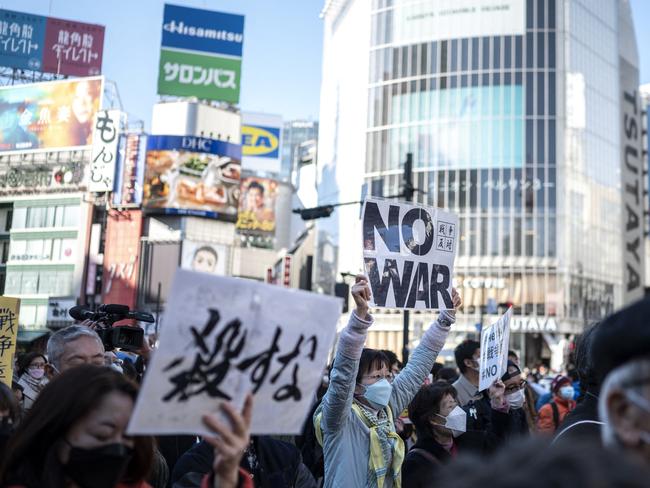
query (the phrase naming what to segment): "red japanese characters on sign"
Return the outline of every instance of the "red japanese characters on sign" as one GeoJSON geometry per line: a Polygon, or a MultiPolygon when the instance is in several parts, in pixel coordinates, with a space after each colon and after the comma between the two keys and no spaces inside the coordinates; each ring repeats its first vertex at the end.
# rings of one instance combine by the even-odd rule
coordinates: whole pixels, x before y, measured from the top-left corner
{"type": "Polygon", "coordinates": [[[42,71],[74,76],[93,76],[101,73],[105,26],[47,17],[42,71]]]}

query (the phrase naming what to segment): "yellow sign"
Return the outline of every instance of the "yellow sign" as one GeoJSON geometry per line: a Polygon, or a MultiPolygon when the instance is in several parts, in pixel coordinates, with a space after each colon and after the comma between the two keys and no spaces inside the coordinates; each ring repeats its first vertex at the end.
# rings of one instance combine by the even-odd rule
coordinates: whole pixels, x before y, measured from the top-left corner
{"type": "Polygon", "coordinates": [[[13,372],[13,361],[16,348],[20,303],[20,299],[1,296],[0,299],[0,380],[11,387],[13,372]]]}
{"type": "Polygon", "coordinates": [[[279,151],[279,139],[280,129],[278,128],[242,125],[241,129],[242,133],[242,152],[243,156],[252,156],[277,158],[279,151]]]}

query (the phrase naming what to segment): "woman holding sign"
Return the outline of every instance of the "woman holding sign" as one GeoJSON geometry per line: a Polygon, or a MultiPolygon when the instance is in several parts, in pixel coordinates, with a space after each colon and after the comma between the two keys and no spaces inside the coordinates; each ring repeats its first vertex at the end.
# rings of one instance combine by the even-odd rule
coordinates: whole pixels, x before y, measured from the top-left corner
{"type": "MultiPolygon", "coordinates": [[[[314,416],[314,424],[317,437],[323,447],[325,466],[324,487],[346,486],[388,488],[401,486],[401,467],[405,452],[404,443],[395,430],[395,420],[411,401],[426,379],[438,354],[443,347],[451,326],[455,319],[455,311],[442,311],[437,319],[425,333],[406,366],[399,374],[393,377],[386,356],[378,350],[364,349],[368,329],[374,322],[369,312],[370,288],[366,277],[358,276],[351,292],[357,306],[348,325],[341,333],[327,391],[314,416]]],[[[461,304],[461,297],[453,289],[453,303],[456,310],[461,304]]]]}

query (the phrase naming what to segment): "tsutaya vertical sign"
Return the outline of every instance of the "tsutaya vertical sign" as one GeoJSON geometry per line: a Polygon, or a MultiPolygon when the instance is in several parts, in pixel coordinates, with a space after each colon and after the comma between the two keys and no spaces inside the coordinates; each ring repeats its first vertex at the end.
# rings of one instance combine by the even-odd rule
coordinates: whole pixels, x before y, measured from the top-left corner
{"type": "Polygon", "coordinates": [[[641,112],[638,91],[638,69],[621,56],[619,60],[620,70],[621,108],[621,174],[622,194],[623,258],[624,272],[623,293],[624,303],[629,303],[644,297],[644,231],[643,226],[644,216],[643,171],[641,132],[641,112]]]}
{"type": "Polygon", "coordinates": [[[20,300],[16,298],[4,297],[0,297],[0,381],[11,387],[13,372],[13,363],[16,346],[19,317],[20,300]]]}
{"type": "Polygon", "coordinates": [[[510,325],[512,314],[512,306],[499,319],[496,323],[488,327],[482,329],[481,334],[480,360],[479,371],[479,392],[487,389],[507,371],[508,349],[509,345],[510,325]]]}
{"type": "Polygon", "coordinates": [[[364,204],[362,219],[364,267],[372,289],[372,306],[390,308],[413,309],[453,309],[451,292],[454,261],[457,247],[457,236],[458,220],[457,216],[443,210],[419,205],[368,198],[364,204]]]}
{"type": "Polygon", "coordinates": [[[105,192],[113,190],[120,129],[122,114],[119,110],[104,110],[97,113],[94,127],[92,153],[91,153],[90,176],[88,190],[92,192],[105,192]]]}

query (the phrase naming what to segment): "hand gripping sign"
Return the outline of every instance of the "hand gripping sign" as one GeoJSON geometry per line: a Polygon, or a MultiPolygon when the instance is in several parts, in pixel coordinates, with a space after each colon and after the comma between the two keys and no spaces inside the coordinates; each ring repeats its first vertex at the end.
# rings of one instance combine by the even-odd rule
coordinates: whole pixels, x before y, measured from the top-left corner
{"type": "Polygon", "coordinates": [[[507,371],[508,351],[509,345],[510,323],[512,316],[512,306],[499,319],[496,323],[488,327],[482,329],[481,336],[479,377],[479,392],[487,389],[507,371]]]}
{"type": "Polygon", "coordinates": [[[160,339],[160,345],[149,365],[129,428],[130,434],[208,434],[201,420],[203,414],[218,412],[221,401],[229,401],[240,408],[247,393],[252,391],[255,396],[251,433],[259,435],[270,434],[299,434],[310,409],[314,394],[321,381],[329,350],[333,342],[342,305],[340,299],[265,284],[249,280],[221,277],[206,273],[178,270],[174,279],[160,339]]]}
{"type": "Polygon", "coordinates": [[[372,299],[371,306],[385,308],[414,309],[453,309],[452,296],[452,274],[457,245],[458,216],[440,209],[407,203],[388,201],[368,197],[364,203],[362,218],[364,267],[372,288],[372,299]]]}

